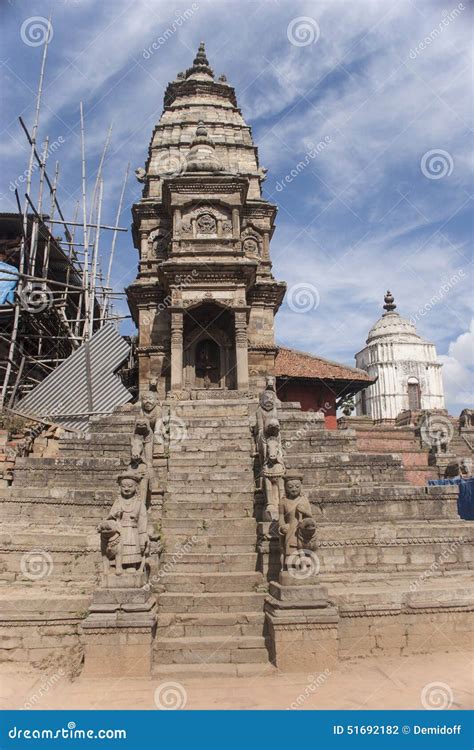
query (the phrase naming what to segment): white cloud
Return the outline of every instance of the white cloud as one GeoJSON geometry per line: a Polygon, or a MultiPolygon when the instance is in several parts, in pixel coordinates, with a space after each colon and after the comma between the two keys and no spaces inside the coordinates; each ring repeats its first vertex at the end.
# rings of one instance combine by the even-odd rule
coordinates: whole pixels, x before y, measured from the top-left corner
{"type": "Polygon", "coordinates": [[[447,355],[441,355],[439,359],[443,365],[443,377],[446,399],[452,404],[458,405],[457,412],[466,406],[472,406],[474,402],[474,320],[469,330],[459,335],[449,346],[447,355]]]}

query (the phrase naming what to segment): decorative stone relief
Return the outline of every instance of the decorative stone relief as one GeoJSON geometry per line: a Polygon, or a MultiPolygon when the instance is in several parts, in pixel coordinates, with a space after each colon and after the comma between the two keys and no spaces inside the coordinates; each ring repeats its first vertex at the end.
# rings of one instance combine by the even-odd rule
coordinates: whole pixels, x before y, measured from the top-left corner
{"type": "Polygon", "coordinates": [[[250,226],[243,230],[241,235],[242,247],[246,255],[257,257],[262,257],[263,247],[262,237],[250,226]]]}
{"type": "Polygon", "coordinates": [[[171,236],[169,230],[162,227],[160,227],[151,231],[148,236],[148,258],[156,258],[165,253],[171,236]]]}
{"type": "Polygon", "coordinates": [[[217,223],[214,215],[208,212],[204,212],[198,216],[196,222],[197,228],[199,232],[208,234],[212,234],[217,232],[217,223]]]}

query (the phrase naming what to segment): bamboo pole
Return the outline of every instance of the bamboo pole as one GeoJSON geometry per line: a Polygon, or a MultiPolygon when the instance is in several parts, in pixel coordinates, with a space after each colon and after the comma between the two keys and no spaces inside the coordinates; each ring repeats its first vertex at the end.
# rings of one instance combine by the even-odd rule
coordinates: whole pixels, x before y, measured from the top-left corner
{"type": "Polygon", "coordinates": [[[93,255],[91,277],[91,315],[94,316],[95,306],[95,298],[96,282],[100,236],[100,223],[102,206],[103,196],[103,181],[101,178],[99,185],[97,220],[98,227],[95,236],[93,255]]]}
{"type": "MultiPolygon", "coordinates": [[[[115,229],[112,239],[108,268],[105,286],[105,293],[103,302],[102,321],[104,321],[107,316],[107,309],[110,295],[109,293],[112,268],[114,258],[117,235],[117,229],[115,229]]],[[[130,166],[130,161],[127,166],[123,182],[117,210],[115,225],[118,226],[122,209],[124,195],[128,178],[130,166]]]]}
{"type": "MultiPolygon", "coordinates": [[[[33,165],[35,157],[35,146],[39,122],[39,118],[43,87],[44,76],[48,47],[50,39],[51,19],[51,14],[48,20],[48,31],[44,45],[36,102],[35,113],[27,175],[26,192],[29,194],[31,187],[33,165]]],[[[19,297],[15,305],[14,318],[8,357],[8,361],[0,397],[0,407],[4,406],[16,351],[21,305],[21,301],[19,297]]],[[[25,203],[23,217],[23,230],[20,248],[20,256],[19,270],[22,274],[25,268],[26,248],[26,241],[28,225],[27,203],[25,203]]],[[[20,278],[17,292],[21,293],[21,280],[20,278]]]]}
{"type": "Polygon", "coordinates": [[[90,333],[89,321],[90,313],[89,276],[89,258],[87,212],[86,193],[86,174],[85,151],[84,117],[83,114],[83,105],[81,100],[80,105],[80,119],[81,141],[82,184],[83,223],[84,260],[83,284],[84,290],[85,323],[83,329],[83,336],[84,340],[88,340],[90,333]]]}

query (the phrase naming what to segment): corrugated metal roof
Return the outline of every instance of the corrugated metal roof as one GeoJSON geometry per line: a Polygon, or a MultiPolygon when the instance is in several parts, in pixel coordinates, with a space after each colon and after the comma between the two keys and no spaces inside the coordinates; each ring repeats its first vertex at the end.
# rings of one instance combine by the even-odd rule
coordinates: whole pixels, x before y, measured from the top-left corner
{"type": "Polygon", "coordinates": [[[132,394],[125,388],[116,372],[129,353],[130,347],[112,324],[107,324],[94,334],[88,342],[84,344],[72,354],[23,399],[15,406],[15,411],[23,415],[59,424],[70,430],[86,431],[90,413],[110,414],[119,406],[131,400],[132,394]]]}

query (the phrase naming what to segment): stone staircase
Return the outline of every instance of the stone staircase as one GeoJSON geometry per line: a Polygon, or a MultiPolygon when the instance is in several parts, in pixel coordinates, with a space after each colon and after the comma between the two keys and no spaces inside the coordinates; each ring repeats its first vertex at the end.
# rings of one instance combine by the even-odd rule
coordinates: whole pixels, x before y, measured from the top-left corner
{"type": "MultiPolygon", "coordinates": [[[[361,452],[355,430],[340,430],[333,439],[324,428],[324,421],[311,420],[296,405],[285,403],[279,412],[287,466],[303,469],[305,490],[310,499],[317,526],[320,578],[339,611],[339,654],[341,658],[375,655],[380,652],[397,654],[426,652],[464,647],[470,642],[470,614],[473,609],[472,572],[474,557],[472,550],[472,524],[459,518],[457,511],[457,487],[417,487],[410,483],[400,455],[386,452],[361,452]]],[[[266,578],[274,580],[276,563],[269,553],[270,563],[266,578]]]]}
{"type": "MultiPolygon", "coordinates": [[[[459,519],[456,509],[457,487],[416,487],[409,483],[399,454],[360,451],[354,430],[326,431],[323,418],[301,411],[298,404],[284,403],[279,411],[287,467],[301,468],[317,525],[321,581],[339,610],[339,653],[341,658],[388,653],[416,653],[462,647],[468,637],[468,611],[473,609],[468,579],[473,565],[472,524],[459,519]]],[[[270,669],[264,625],[264,604],[267,583],[279,577],[278,543],[261,542],[261,522],[254,519],[255,451],[251,428],[257,401],[235,393],[200,393],[197,399],[163,404],[171,416],[169,454],[154,456],[155,477],[150,496],[149,521],[162,529],[165,545],[159,568],[153,567],[151,584],[157,596],[159,616],[153,648],[154,673],[253,674],[270,669]]],[[[128,464],[131,432],[135,413],[133,407],[92,422],[89,435],[62,438],[57,457],[18,459],[13,486],[1,490],[0,580],[2,660],[48,666],[52,659],[79,666],[82,650],[80,627],[100,578],[99,541],[95,526],[108,510],[116,489],[115,474],[128,464]],[[45,575],[25,574],[24,558],[37,549],[45,553],[47,571],[45,575]]]]}
{"type": "Polygon", "coordinates": [[[253,516],[254,483],[252,459],[254,449],[249,426],[249,401],[243,398],[183,401],[173,406],[171,412],[172,426],[168,466],[168,478],[163,507],[162,524],[165,546],[159,578],[162,590],[158,598],[158,623],[154,654],[155,672],[219,672],[243,674],[269,665],[265,642],[263,606],[266,588],[262,573],[257,572],[256,522],[253,516]]]}

